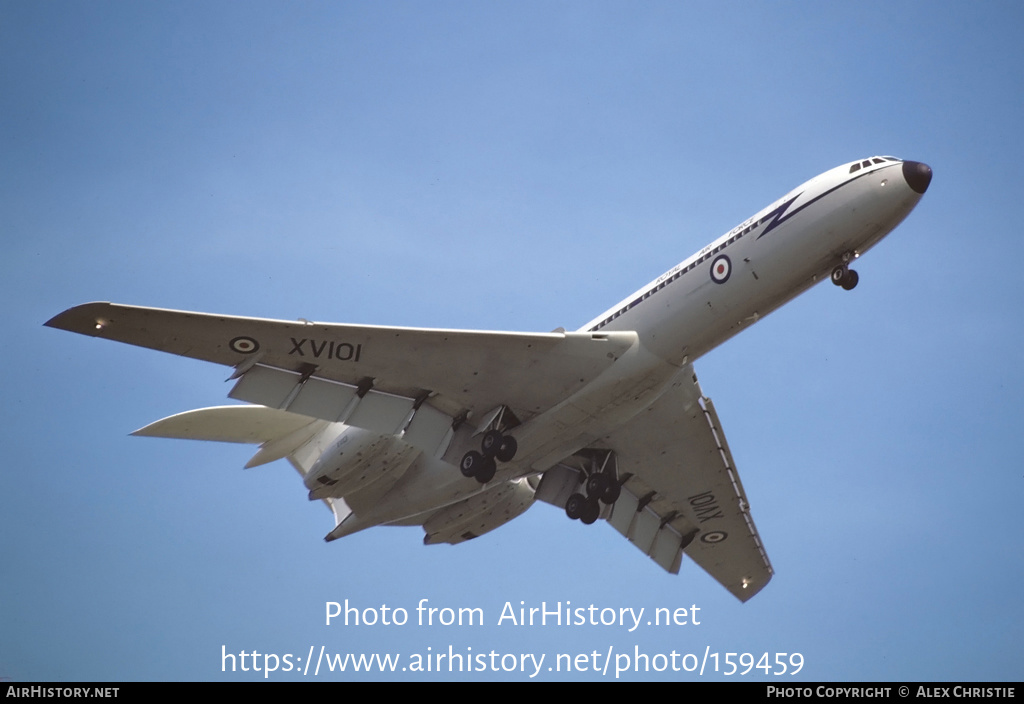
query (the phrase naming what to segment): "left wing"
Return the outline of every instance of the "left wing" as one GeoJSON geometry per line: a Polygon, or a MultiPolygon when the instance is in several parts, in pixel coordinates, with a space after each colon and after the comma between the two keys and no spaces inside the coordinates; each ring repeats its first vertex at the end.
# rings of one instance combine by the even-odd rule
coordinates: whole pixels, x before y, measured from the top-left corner
{"type": "Polygon", "coordinates": [[[580,484],[583,475],[604,469],[593,462],[596,455],[605,466],[614,460],[614,473],[621,486],[621,496],[602,512],[610,524],[670,573],[678,573],[683,551],[742,602],[750,598],[766,585],[774,573],[751,515],[747,499],[711,400],[704,396],[691,367],[687,367],[653,405],[601,439],[595,446],[582,451],[547,472],[537,491],[537,499],[565,507],[569,494],[582,491],[580,484]]]}
{"type": "Polygon", "coordinates": [[[389,435],[406,428],[406,440],[430,452],[436,451],[453,419],[482,414],[505,405],[513,409],[522,422],[545,411],[595,379],[638,340],[633,332],[590,333],[586,332],[519,333],[407,328],[297,322],[227,316],[91,302],[65,311],[47,322],[48,326],[236,367],[233,378],[241,378],[231,393],[234,398],[325,420],[342,422],[389,435]]]}
{"type": "MultiPolygon", "coordinates": [[[[634,491],[654,503],[659,499],[690,527],[688,541],[682,546],[686,554],[741,601],[746,601],[763,588],[772,577],[773,570],[752,518],[748,500],[712,402],[703,393],[691,366],[656,403],[618,430],[610,440],[616,446],[619,473],[630,473],[634,476],[625,486],[635,483],[634,491]]],[[[630,520],[622,515],[628,505],[620,500],[614,507],[610,522],[623,533],[630,520]]]]}

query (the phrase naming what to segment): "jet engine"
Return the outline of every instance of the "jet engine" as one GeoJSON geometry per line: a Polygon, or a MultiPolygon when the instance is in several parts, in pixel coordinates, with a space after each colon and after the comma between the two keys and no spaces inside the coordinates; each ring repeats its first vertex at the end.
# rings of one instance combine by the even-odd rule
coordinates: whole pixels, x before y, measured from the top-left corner
{"type": "MultiPolygon", "coordinates": [[[[419,450],[404,443],[393,436],[380,434],[347,425],[327,446],[305,474],[304,482],[309,491],[310,500],[349,496],[386,479],[389,487],[402,476],[419,454],[419,450]]],[[[319,437],[309,441],[313,444],[325,438],[319,437]]]]}
{"type": "Polygon", "coordinates": [[[426,532],[423,540],[426,545],[444,543],[457,544],[484,534],[510,521],[525,512],[534,503],[534,490],[527,478],[501,483],[469,498],[441,509],[424,522],[423,527],[426,532]]]}

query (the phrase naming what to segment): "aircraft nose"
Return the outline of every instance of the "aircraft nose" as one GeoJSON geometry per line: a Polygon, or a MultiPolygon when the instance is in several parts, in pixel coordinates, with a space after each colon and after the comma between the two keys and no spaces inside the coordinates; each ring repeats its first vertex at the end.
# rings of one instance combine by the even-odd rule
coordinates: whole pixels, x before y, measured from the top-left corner
{"type": "Polygon", "coordinates": [[[932,171],[930,167],[924,163],[911,161],[904,161],[902,169],[905,180],[912,190],[920,194],[925,193],[932,179],[932,171]]]}

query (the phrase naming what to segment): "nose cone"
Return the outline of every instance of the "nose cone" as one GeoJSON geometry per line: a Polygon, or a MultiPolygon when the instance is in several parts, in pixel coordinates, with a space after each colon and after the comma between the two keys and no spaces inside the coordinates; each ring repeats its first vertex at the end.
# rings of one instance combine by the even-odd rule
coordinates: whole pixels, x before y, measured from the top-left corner
{"type": "Polygon", "coordinates": [[[925,193],[932,179],[932,171],[930,167],[923,163],[911,161],[904,161],[902,168],[904,178],[911,189],[920,194],[925,193]]]}

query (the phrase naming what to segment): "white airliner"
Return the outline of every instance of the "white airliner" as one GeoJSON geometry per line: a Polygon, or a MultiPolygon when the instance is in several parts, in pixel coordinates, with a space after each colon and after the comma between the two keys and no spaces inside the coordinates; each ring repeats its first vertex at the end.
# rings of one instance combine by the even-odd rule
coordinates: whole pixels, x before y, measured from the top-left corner
{"type": "Polygon", "coordinates": [[[875,156],[835,168],[806,182],[574,332],[526,333],[404,328],[267,320],[98,303],[76,306],[47,321],[48,326],[233,366],[231,397],[249,404],[198,409],[169,417],[137,430],[137,435],[259,444],[248,468],[286,457],[302,476],[311,500],[324,500],[336,518],[328,541],[377,525],[422,526],[425,544],[458,543],[480,536],[518,516],[539,500],[564,508],[569,517],[590,524],[602,517],[665,570],[678,572],[684,552],[743,602],[765,587],[773,573],[714,407],[700,388],[691,364],[710,350],[824,278],[849,291],[859,280],[849,264],[895,228],[916,207],[933,175],[927,164],[875,156]]]}

